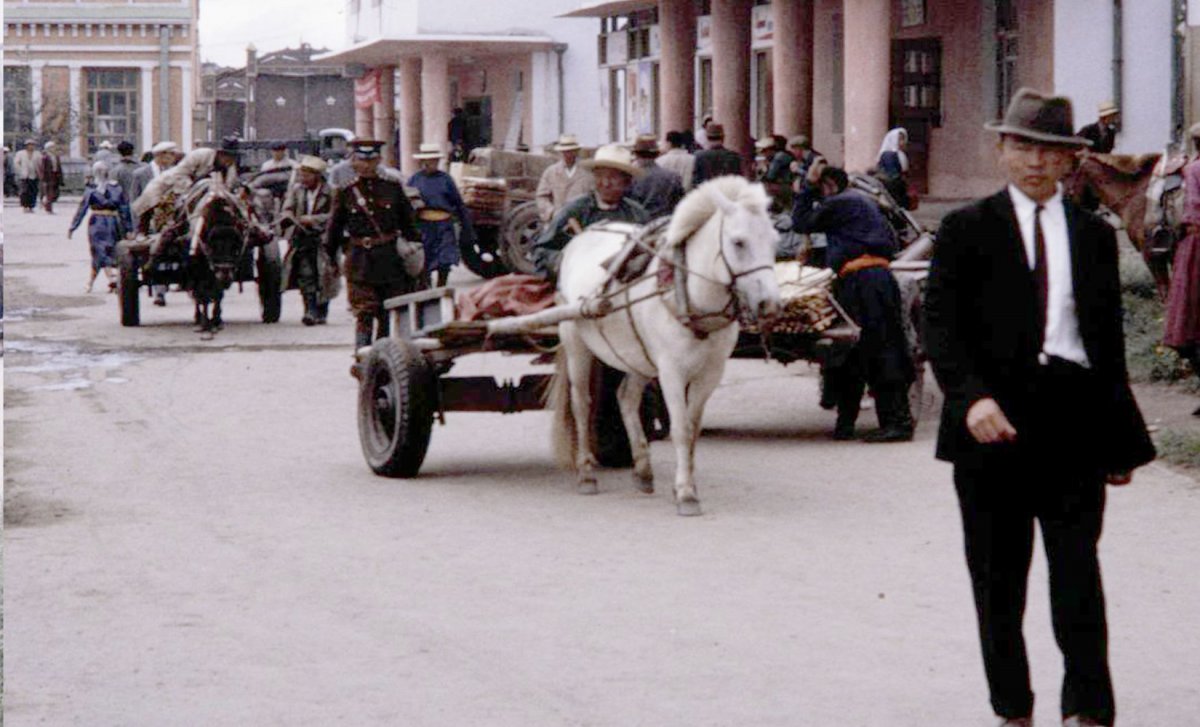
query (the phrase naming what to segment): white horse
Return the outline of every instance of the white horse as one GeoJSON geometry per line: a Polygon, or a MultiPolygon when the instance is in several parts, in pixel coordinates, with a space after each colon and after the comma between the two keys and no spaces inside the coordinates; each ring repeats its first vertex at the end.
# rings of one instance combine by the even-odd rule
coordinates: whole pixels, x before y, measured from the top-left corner
{"type": "Polygon", "coordinates": [[[770,200],[762,185],[731,176],[711,180],[689,193],[677,207],[644,278],[625,289],[607,283],[606,262],[618,253],[628,237],[618,232],[590,229],[576,236],[564,249],[558,283],[560,304],[569,305],[602,296],[613,306],[603,317],[568,320],[558,324],[561,343],[549,402],[556,412],[555,449],[561,463],[577,472],[580,494],[597,493],[596,460],[590,449],[591,373],[597,359],[627,374],[618,391],[619,406],[633,455],[635,484],[644,493],[654,492],[648,442],[638,414],[643,392],[649,381],[658,378],[670,417],[670,434],[676,452],[675,501],[680,515],[699,515],[700,507],[694,480],[694,452],[705,404],[723,376],[724,367],[737,341],[739,317],[751,320],[775,315],[781,303],[774,268],[777,235],[767,211],[770,200]]]}

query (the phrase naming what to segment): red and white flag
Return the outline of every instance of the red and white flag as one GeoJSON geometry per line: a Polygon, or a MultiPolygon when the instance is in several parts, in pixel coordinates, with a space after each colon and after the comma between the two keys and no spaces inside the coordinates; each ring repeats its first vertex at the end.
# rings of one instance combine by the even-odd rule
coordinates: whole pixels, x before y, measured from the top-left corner
{"type": "Polygon", "coordinates": [[[355,80],[355,104],[357,108],[362,109],[371,108],[374,104],[382,101],[380,90],[380,77],[381,69],[377,68],[368,71],[360,78],[355,80]]]}

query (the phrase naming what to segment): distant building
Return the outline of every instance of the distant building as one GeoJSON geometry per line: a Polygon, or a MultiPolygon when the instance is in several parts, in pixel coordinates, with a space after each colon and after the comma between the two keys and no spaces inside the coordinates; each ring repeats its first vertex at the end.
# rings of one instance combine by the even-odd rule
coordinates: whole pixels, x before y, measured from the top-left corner
{"type": "Polygon", "coordinates": [[[29,136],[58,142],[74,159],[92,154],[102,141],[131,141],[139,151],[147,150],[159,139],[169,138],[190,149],[193,139],[193,113],[198,75],[198,0],[78,0],[70,3],[45,0],[4,0],[4,143],[11,146],[29,136]]]}
{"type": "Polygon", "coordinates": [[[234,133],[246,139],[296,139],[315,135],[322,129],[334,127],[352,129],[354,124],[354,80],[345,77],[340,66],[313,63],[312,56],[329,51],[303,44],[298,48],[289,48],[258,56],[254,46],[248,47],[246,67],[238,68],[222,68],[205,63],[202,81],[203,95],[200,103],[204,120],[206,141],[214,141],[234,133]]]}

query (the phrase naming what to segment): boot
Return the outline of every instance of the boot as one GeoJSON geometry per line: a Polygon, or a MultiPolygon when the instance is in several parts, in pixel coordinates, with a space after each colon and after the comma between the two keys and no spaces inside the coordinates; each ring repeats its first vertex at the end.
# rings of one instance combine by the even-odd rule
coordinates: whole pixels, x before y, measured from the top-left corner
{"type": "Polygon", "coordinates": [[[836,402],[837,418],[832,438],[839,441],[846,441],[854,438],[856,421],[860,412],[863,387],[860,381],[850,381],[837,376],[829,377],[828,384],[830,388],[830,398],[836,402]]]}
{"type": "Polygon", "coordinates": [[[302,325],[309,326],[315,325],[316,321],[315,311],[316,307],[316,296],[315,292],[309,291],[304,291],[302,296],[304,307],[304,313],[302,317],[302,325]]]}
{"type": "Polygon", "coordinates": [[[370,346],[372,342],[372,316],[368,315],[360,315],[356,317],[355,332],[355,349],[370,346]]]}
{"type": "Polygon", "coordinates": [[[316,309],[316,324],[321,325],[325,325],[327,322],[327,318],[329,306],[329,301],[323,301],[325,302],[318,303],[316,309]]]}
{"type": "Polygon", "coordinates": [[[437,275],[437,287],[444,287],[447,285],[450,268],[446,267],[438,268],[437,275]]]}
{"type": "Polygon", "coordinates": [[[877,390],[875,394],[877,411],[880,423],[879,429],[869,433],[862,438],[864,442],[876,443],[909,441],[913,440],[914,424],[909,406],[907,389],[903,386],[889,386],[877,390]]]}

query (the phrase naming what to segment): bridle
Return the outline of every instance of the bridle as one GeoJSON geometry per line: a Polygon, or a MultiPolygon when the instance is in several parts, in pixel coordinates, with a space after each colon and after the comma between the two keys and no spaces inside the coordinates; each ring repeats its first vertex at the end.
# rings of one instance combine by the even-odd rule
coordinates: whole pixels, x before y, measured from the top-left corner
{"type": "Polygon", "coordinates": [[[675,246],[672,265],[686,274],[675,276],[674,297],[677,310],[673,311],[676,318],[700,340],[742,318],[746,306],[745,297],[737,288],[739,278],[767,270],[774,270],[773,265],[762,265],[738,272],[734,271],[725,253],[725,226],[723,218],[721,222],[717,257],[729,275],[729,282],[725,283],[689,268],[687,262],[686,240],[675,246]],[[723,287],[728,297],[726,304],[717,312],[696,312],[690,300],[687,289],[687,276],[694,276],[719,287],[723,287]]]}

